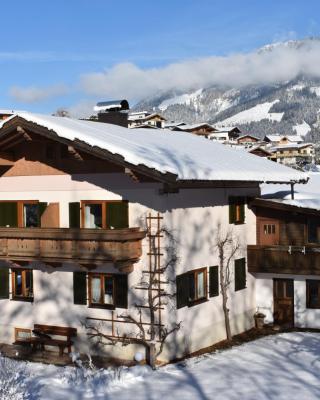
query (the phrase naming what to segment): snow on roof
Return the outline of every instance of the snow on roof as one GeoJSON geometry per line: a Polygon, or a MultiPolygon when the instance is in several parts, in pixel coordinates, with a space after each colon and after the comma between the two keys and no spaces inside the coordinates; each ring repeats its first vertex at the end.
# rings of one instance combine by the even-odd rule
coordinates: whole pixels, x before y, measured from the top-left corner
{"type": "Polygon", "coordinates": [[[262,185],[261,188],[262,198],[273,202],[290,205],[298,207],[311,209],[320,211],[320,172],[311,172],[308,174],[310,179],[307,183],[303,185],[297,184],[294,185],[294,199],[291,198],[291,191],[289,187],[288,190],[279,190],[279,185],[262,185]]]}
{"type": "Polygon", "coordinates": [[[270,147],[270,151],[284,150],[289,149],[299,149],[307,147],[313,147],[313,144],[311,143],[293,143],[291,144],[287,144],[275,146],[271,148],[270,147]]]}
{"type": "Polygon", "coordinates": [[[213,129],[211,130],[215,130],[217,129],[208,123],[203,122],[203,123],[185,124],[181,126],[181,129],[184,130],[190,130],[199,128],[204,127],[208,127],[213,129]]]}
{"type": "Polygon", "coordinates": [[[283,139],[285,139],[285,138],[294,143],[303,142],[303,138],[299,135],[285,135],[276,134],[272,135],[266,135],[265,138],[266,138],[273,142],[278,142],[283,139]]]}
{"type": "MultiPolygon", "coordinates": [[[[240,152],[213,141],[183,132],[179,132],[167,130],[130,129],[111,124],[38,114],[26,113],[20,113],[16,115],[28,122],[37,124],[53,131],[59,136],[73,141],[77,139],[85,142],[92,146],[97,146],[114,154],[121,155],[125,161],[137,166],[141,164],[154,169],[162,173],[168,172],[177,175],[177,179],[184,180],[242,181],[263,182],[274,182],[285,183],[291,181],[304,181],[308,180],[308,175],[304,173],[245,152],[240,152]]],[[[2,128],[6,125],[8,119],[3,122],[2,128]]]]}

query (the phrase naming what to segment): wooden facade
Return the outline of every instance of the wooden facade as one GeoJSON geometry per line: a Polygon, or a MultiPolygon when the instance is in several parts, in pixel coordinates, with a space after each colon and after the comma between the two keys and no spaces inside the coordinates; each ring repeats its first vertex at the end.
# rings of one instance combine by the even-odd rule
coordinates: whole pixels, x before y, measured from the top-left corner
{"type": "Polygon", "coordinates": [[[141,257],[142,251],[142,240],[145,236],[145,232],[138,228],[118,229],[109,230],[105,229],[96,230],[92,229],[52,228],[0,228],[0,260],[4,260],[18,264],[26,264],[32,261],[39,261],[56,267],[66,262],[78,263],[89,268],[93,268],[100,264],[108,262],[113,262],[118,269],[123,272],[131,272],[133,265],[141,257]]]}
{"type": "Polygon", "coordinates": [[[320,212],[315,210],[305,209],[291,205],[264,200],[257,199],[252,202],[251,206],[254,210],[257,220],[257,245],[250,245],[247,247],[248,253],[248,270],[252,273],[268,273],[308,275],[309,274],[320,275],[320,212]]]}

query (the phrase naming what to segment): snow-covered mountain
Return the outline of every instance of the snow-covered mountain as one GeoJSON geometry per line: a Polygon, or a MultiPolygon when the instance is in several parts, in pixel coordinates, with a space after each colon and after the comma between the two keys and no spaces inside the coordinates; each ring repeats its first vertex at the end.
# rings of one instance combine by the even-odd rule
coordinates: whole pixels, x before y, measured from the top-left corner
{"type": "MultiPolygon", "coordinates": [[[[164,93],[142,101],[136,105],[135,110],[159,111],[170,121],[183,121],[187,123],[207,121],[222,126],[238,125],[244,132],[249,132],[261,137],[268,133],[292,134],[296,132],[305,136],[309,140],[320,141],[320,78],[315,78],[306,74],[299,76],[292,80],[265,85],[251,85],[239,88],[221,87],[215,86],[203,88],[195,88],[187,92],[172,91],[168,93],[164,93]]],[[[310,39],[302,41],[292,41],[267,45],[257,51],[256,53],[278,51],[281,46],[299,48],[309,45],[310,39]]]]}

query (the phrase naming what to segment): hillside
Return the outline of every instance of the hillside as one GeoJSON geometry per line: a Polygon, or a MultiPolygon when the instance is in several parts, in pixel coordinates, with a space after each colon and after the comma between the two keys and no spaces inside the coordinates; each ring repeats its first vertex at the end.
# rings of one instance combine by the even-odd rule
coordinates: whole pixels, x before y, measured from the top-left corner
{"type": "MultiPolygon", "coordinates": [[[[203,88],[195,88],[187,92],[172,91],[151,97],[140,102],[133,108],[137,110],[159,111],[170,121],[198,122],[207,121],[217,125],[223,126],[237,125],[245,132],[251,133],[261,137],[268,133],[292,134],[296,132],[305,136],[307,140],[320,141],[320,78],[301,74],[292,80],[261,85],[247,85],[239,88],[214,86],[203,88]]],[[[258,50],[257,54],[264,52],[272,52],[281,48],[308,46],[309,41],[293,41],[266,46],[258,50]]]]}

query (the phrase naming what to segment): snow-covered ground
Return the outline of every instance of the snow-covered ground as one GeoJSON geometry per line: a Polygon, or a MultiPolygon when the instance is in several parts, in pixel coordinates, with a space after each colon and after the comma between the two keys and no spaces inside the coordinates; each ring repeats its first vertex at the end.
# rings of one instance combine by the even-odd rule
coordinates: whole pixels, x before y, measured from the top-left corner
{"type": "Polygon", "coordinates": [[[100,370],[94,373],[84,373],[82,369],[65,368],[0,359],[0,400],[40,399],[51,400],[81,400],[87,399],[96,400],[107,399],[125,400],[132,399],[147,400],[174,399],[193,400],[197,399],[258,400],[275,399],[279,400],[296,399],[311,400],[320,398],[320,333],[285,333],[268,337],[225,351],[194,358],[182,363],[170,365],[153,372],[147,367],[124,368],[116,370],[100,370]],[[11,394],[4,394],[3,390],[11,379],[16,385],[11,394]],[[9,365],[9,374],[4,374],[6,361],[9,365]]]}
{"type": "Polygon", "coordinates": [[[304,137],[307,135],[307,134],[311,129],[310,125],[308,124],[303,120],[304,121],[300,124],[293,126],[293,130],[295,130],[297,135],[304,137]]]}

